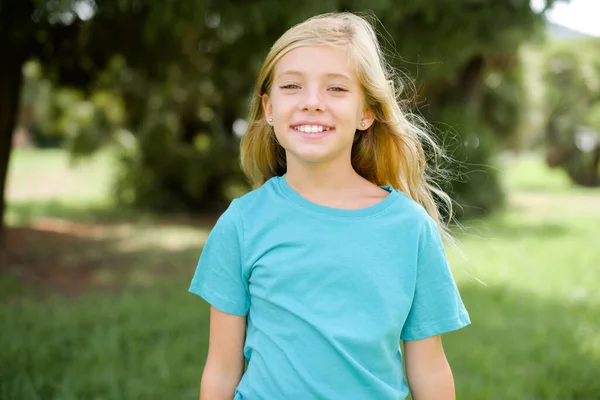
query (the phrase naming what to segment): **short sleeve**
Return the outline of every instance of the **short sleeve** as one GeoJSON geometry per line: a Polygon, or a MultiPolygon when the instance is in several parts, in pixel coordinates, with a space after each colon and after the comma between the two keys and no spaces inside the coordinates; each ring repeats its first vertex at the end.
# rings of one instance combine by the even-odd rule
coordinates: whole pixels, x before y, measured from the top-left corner
{"type": "Polygon", "coordinates": [[[418,340],[459,329],[470,324],[470,318],[461,298],[449,266],[439,230],[433,220],[428,219],[420,239],[416,276],[415,290],[411,308],[401,334],[401,340],[418,340]]]}
{"type": "Polygon", "coordinates": [[[249,304],[248,281],[243,272],[243,231],[240,216],[234,200],[226,211],[221,215],[208,237],[202,251],[190,286],[189,291],[201,297],[213,306],[223,312],[236,315],[244,316],[248,314],[249,304]]]}

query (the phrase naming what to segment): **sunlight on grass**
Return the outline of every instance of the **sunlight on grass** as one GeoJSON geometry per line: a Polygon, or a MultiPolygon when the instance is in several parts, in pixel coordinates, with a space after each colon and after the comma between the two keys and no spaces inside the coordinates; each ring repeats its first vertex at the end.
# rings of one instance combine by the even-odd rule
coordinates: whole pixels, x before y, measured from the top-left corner
{"type": "Polygon", "coordinates": [[[72,162],[68,153],[60,149],[49,149],[45,150],[31,149],[15,149],[11,157],[7,179],[7,199],[9,203],[21,201],[36,200],[52,201],[71,205],[95,203],[105,203],[110,197],[110,192],[115,166],[114,154],[107,150],[97,153],[90,157],[72,162]]]}
{"type": "Polygon", "coordinates": [[[574,188],[565,172],[559,168],[551,169],[546,166],[541,155],[534,153],[524,153],[520,154],[506,153],[500,157],[499,166],[505,184],[509,190],[518,190],[533,191],[552,192],[565,191],[574,188]]]}
{"type": "Polygon", "coordinates": [[[180,226],[163,226],[159,227],[153,226],[142,228],[141,226],[136,229],[135,234],[128,235],[126,241],[122,241],[116,248],[120,251],[126,252],[135,251],[140,251],[149,247],[159,247],[166,252],[172,252],[184,250],[192,246],[200,248],[208,236],[209,230],[190,226],[186,227],[180,226]]]}

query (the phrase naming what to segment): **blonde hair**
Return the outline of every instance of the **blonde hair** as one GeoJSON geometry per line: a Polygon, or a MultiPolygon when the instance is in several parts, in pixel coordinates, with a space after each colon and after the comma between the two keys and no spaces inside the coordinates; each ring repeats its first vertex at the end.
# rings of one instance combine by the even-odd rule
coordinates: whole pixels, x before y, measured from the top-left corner
{"type": "Polygon", "coordinates": [[[451,239],[435,199],[437,197],[451,220],[452,216],[452,202],[449,196],[435,185],[432,178],[440,169],[428,164],[423,145],[429,146],[435,155],[443,155],[442,151],[429,134],[423,119],[404,111],[400,105],[399,96],[401,91],[395,83],[395,71],[386,64],[373,27],[361,16],[346,12],[322,14],[311,18],[289,29],[273,45],[257,77],[256,87],[257,95],[252,97],[247,130],[241,141],[241,166],[254,188],[259,187],[271,177],[283,175],[286,171],[286,152],[277,141],[271,127],[265,120],[261,97],[270,92],[273,80],[273,71],[278,61],[290,51],[301,46],[328,45],[347,48],[355,64],[358,79],[363,92],[365,105],[374,113],[375,121],[369,129],[360,135],[356,135],[352,150],[351,163],[356,172],[366,179],[379,186],[388,185],[400,190],[422,205],[438,226],[445,239],[451,239]]]}

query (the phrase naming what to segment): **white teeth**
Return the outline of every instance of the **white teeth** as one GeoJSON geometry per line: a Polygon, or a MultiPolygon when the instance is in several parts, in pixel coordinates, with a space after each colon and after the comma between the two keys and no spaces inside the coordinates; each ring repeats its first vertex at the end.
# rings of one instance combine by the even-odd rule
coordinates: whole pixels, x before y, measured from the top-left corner
{"type": "Polygon", "coordinates": [[[294,129],[301,132],[310,133],[318,133],[331,130],[331,128],[321,126],[313,125],[298,125],[300,126],[295,126],[294,129]]]}

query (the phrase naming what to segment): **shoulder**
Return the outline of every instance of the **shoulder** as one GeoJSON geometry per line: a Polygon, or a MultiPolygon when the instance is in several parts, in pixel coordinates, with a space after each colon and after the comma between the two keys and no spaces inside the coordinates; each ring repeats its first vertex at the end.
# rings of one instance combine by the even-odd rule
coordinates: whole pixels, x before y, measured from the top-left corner
{"type": "Polygon", "coordinates": [[[259,188],[251,191],[239,197],[233,199],[225,210],[219,217],[211,231],[211,236],[223,238],[226,237],[232,238],[237,237],[240,242],[244,242],[245,232],[247,231],[247,227],[256,225],[256,222],[264,218],[268,210],[273,210],[273,200],[276,196],[273,186],[273,178],[259,188]]]}
{"type": "Polygon", "coordinates": [[[432,241],[437,241],[441,238],[441,233],[436,222],[428,213],[423,206],[406,194],[398,189],[394,189],[397,193],[399,197],[394,215],[399,217],[399,221],[403,227],[410,227],[412,234],[416,236],[420,248],[432,241]]]}
{"type": "Polygon", "coordinates": [[[233,200],[237,207],[241,209],[246,209],[250,208],[255,207],[262,202],[266,200],[271,200],[277,193],[278,185],[278,181],[281,177],[275,176],[266,181],[263,185],[256,189],[252,190],[237,198],[233,200]]]}
{"type": "Polygon", "coordinates": [[[265,212],[273,211],[273,204],[277,201],[279,196],[278,177],[273,177],[266,182],[260,187],[249,192],[233,200],[225,213],[237,214],[237,218],[245,220],[254,217],[259,218],[263,216],[265,212]]]}
{"type": "Polygon", "coordinates": [[[428,214],[424,207],[405,193],[398,189],[393,189],[397,194],[399,198],[397,202],[397,211],[412,224],[411,225],[419,227],[421,229],[426,229],[432,226],[436,226],[436,224],[432,217],[428,214]]]}

